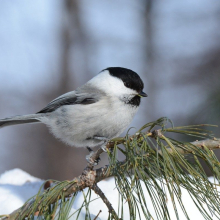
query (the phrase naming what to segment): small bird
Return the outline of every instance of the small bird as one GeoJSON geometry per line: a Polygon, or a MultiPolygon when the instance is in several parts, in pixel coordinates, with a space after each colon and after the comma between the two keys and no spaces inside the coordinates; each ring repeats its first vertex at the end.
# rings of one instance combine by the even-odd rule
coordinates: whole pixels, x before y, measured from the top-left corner
{"type": "Polygon", "coordinates": [[[144,86],[143,82],[137,73],[129,69],[118,67],[110,67],[101,71],[100,73],[85,84],[74,91],[72,91],[60,96],[52,101],[44,108],[35,114],[16,116],[0,120],[0,128],[11,125],[40,122],[47,125],[53,135],[70,146],[81,147],[89,147],[102,146],[109,140],[121,134],[127,127],[130,123],[138,109],[142,97],[148,97],[143,91],[144,86]]]}

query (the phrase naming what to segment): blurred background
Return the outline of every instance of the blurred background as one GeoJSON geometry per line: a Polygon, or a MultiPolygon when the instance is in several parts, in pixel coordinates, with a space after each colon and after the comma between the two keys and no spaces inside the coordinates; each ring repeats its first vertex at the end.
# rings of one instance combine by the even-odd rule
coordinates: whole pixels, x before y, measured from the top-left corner
{"type": "MultiPolygon", "coordinates": [[[[94,1],[78,0],[40,0],[36,1],[20,0],[1,0],[0,5],[0,118],[22,114],[34,113],[42,109],[51,100],[64,93],[75,89],[86,82],[104,68],[112,66],[118,66],[130,68],[138,73],[144,81],[145,87],[144,91],[148,94],[148,98],[144,99],[139,111],[131,125],[137,128],[150,121],[166,116],[173,120],[174,125],[183,125],[203,123],[220,124],[220,1],[194,0],[179,1],[173,0],[160,1],[156,0],[143,0],[139,1],[131,0],[94,1]]],[[[86,164],[85,157],[88,153],[86,149],[71,148],[62,143],[51,135],[45,125],[41,124],[11,126],[0,130],[0,173],[13,168],[20,168],[34,176],[46,179],[50,178],[59,180],[70,179],[81,173],[86,164]]],[[[215,129],[216,136],[220,138],[220,129],[215,129]]],[[[102,154],[102,164],[107,163],[106,158],[102,154]]],[[[135,132],[134,128],[130,133],[135,132]]],[[[216,153],[220,156],[220,152],[216,153]]]]}

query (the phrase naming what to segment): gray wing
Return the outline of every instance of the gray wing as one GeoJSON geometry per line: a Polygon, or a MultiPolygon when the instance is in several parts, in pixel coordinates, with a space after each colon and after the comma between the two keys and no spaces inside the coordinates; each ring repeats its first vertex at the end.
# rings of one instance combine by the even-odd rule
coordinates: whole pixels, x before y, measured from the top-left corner
{"type": "Polygon", "coordinates": [[[100,94],[82,93],[77,93],[77,91],[72,91],[74,92],[69,92],[61,96],[60,96],[49,103],[47,106],[37,113],[47,113],[55,111],[57,109],[62,106],[67,105],[72,105],[79,104],[86,105],[96,103],[100,98],[100,94]]]}

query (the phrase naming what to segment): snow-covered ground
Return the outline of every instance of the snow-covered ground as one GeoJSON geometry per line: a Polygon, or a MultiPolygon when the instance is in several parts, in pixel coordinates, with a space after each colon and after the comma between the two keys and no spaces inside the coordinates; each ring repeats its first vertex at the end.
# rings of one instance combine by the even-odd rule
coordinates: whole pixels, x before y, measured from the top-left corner
{"type": "MultiPolygon", "coordinates": [[[[8,214],[23,205],[26,200],[36,194],[44,181],[32,176],[25,172],[19,169],[14,169],[3,173],[0,177],[0,215],[4,214],[8,214]]],[[[113,178],[106,181],[103,181],[98,184],[112,204],[117,211],[118,203],[118,194],[115,183],[113,178]]],[[[183,202],[190,217],[190,219],[204,219],[194,204],[186,190],[182,189],[183,191],[182,198],[183,196],[183,202]]],[[[90,203],[90,210],[94,218],[98,214],[101,209],[101,212],[98,219],[103,219],[103,220],[108,218],[108,211],[105,205],[99,198],[94,201],[90,203]]],[[[72,208],[71,213],[73,213],[79,208],[83,201],[83,195],[81,192],[77,197],[72,208]]],[[[176,219],[175,215],[170,198],[168,197],[167,201],[170,214],[172,219],[176,219]]],[[[147,192],[145,192],[146,197],[146,201],[149,201],[149,209],[155,218],[153,219],[157,219],[152,205],[149,196],[147,192]]],[[[124,215],[124,219],[129,219],[129,213],[127,205],[125,203],[124,215]]],[[[181,220],[186,219],[179,206],[178,208],[181,220]]],[[[79,220],[83,220],[85,217],[85,210],[82,210],[79,220]]],[[[97,198],[97,196],[94,192],[91,199],[97,198]]],[[[70,219],[72,220],[76,218],[73,216],[70,219]]],[[[210,178],[210,181],[213,181],[213,178],[210,178]]],[[[137,216],[136,220],[140,219],[137,216]]],[[[212,217],[216,220],[217,218],[212,217]]]]}
{"type": "Polygon", "coordinates": [[[24,204],[24,202],[37,193],[40,187],[43,183],[44,181],[34,177],[23,171],[19,169],[14,169],[3,173],[0,177],[0,214],[8,214],[20,207],[24,204]]]}

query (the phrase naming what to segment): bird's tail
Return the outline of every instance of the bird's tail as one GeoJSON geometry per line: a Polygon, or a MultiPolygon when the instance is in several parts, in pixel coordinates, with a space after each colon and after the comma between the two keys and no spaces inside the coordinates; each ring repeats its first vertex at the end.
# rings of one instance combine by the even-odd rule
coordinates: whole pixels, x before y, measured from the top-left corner
{"type": "Polygon", "coordinates": [[[37,114],[31,114],[29,115],[16,116],[12,117],[3,119],[0,119],[0,128],[7,126],[19,124],[31,123],[40,122],[38,118],[39,118],[37,114]]]}

